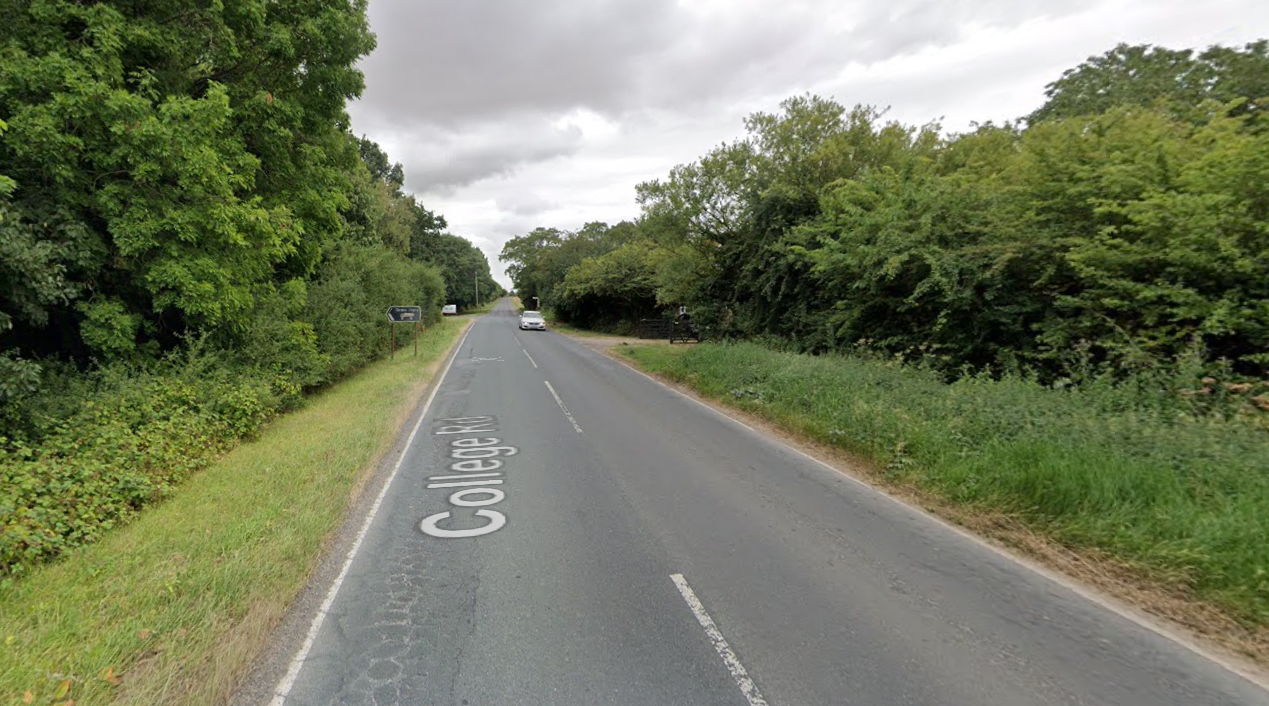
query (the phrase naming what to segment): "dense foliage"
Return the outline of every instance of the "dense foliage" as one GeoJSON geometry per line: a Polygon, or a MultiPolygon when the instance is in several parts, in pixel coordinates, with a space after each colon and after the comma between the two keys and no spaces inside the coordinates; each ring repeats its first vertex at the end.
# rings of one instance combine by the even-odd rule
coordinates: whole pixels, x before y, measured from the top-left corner
{"type": "Polygon", "coordinates": [[[955,376],[966,370],[1030,370],[1053,382],[1092,365],[1128,372],[1173,365],[1179,356],[1195,350],[1215,367],[1225,360],[1241,376],[1269,376],[1269,137],[1261,117],[1269,95],[1269,43],[1261,41],[1240,49],[1214,47],[1200,53],[1123,45],[1072,70],[1049,86],[1047,104],[1019,124],[982,125],[965,134],[944,135],[937,125],[905,126],[864,105],[852,109],[816,96],[791,97],[776,113],[756,113],[745,121],[746,135],[636,188],[643,215],[616,237],[602,238],[600,225],[572,234],[542,228],[508,243],[503,253],[519,291],[541,297],[564,320],[601,324],[685,305],[718,336],[771,336],[816,353],[859,346],[922,361],[955,376]]]}
{"type": "Polygon", "coordinates": [[[173,0],[33,0],[0,7],[0,256],[0,574],[87,540],[133,512],[310,389],[333,382],[387,352],[385,309],[392,304],[420,305],[429,324],[445,304],[474,305],[477,282],[486,298],[500,293],[483,255],[467,240],[447,233],[445,220],[402,192],[404,173],[373,141],[352,135],[344,105],[364,88],[356,62],[374,48],[363,0],[256,0],[195,4],[173,0]]]}

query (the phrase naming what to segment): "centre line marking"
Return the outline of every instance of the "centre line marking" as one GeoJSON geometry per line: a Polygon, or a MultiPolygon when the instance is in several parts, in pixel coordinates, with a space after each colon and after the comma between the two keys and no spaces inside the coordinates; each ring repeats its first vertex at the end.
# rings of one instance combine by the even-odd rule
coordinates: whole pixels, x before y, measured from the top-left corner
{"type": "Polygon", "coordinates": [[[526,356],[530,361],[533,365],[534,369],[539,367],[528,352],[527,349],[522,348],[522,350],[526,356]]]}
{"type": "Polygon", "coordinates": [[[682,574],[672,574],[671,578],[682,596],[707,634],[721,658],[747,700],[750,706],[769,706],[764,698],[732,650],[696,595],[686,581],[682,574]]]}
{"type": "Polygon", "coordinates": [[[577,433],[584,433],[564,404],[559,396],[551,385],[549,381],[544,381],[546,385],[564,414],[573,426],[577,433]]]}

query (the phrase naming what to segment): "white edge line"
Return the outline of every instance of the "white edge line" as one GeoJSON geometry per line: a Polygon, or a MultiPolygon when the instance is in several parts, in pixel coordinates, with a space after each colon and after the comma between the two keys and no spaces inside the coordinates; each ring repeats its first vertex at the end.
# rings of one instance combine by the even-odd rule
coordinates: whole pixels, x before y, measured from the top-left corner
{"type": "Polygon", "coordinates": [[[711,641],[714,647],[743,694],[751,706],[769,706],[764,698],[700,601],[682,574],[672,574],[671,578],[680,593],[711,641]]]}
{"type": "Polygon", "coordinates": [[[311,624],[303,644],[291,662],[287,672],[274,690],[274,696],[269,706],[283,706],[294,684],[328,612],[334,601],[366,535],[415,438],[432,403],[471,329],[469,326],[456,346],[427,399],[393,469],[370,509],[347,555],[340,572],[332,584],[311,624]]]}
{"type": "Polygon", "coordinates": [[[549,381],[544,381],[546,385],[564,414],[578,433],[584,433],[564,404],[559,396],[551,385],[549,381]]]}
{"type": "Polygon", "coordinates": [[[1158,623],[1154,617],[1111,596],[1079,584],[1074,579],[1022,556],[1011,552],[918,506],[910,504],[892,495],[884,489],[869,483],[772,435],[762,432],[719,409],[639,370],[626,361],[596,352],[585,346],[578,346],[583,350],[617,362],[630,371],[643,377],[663,388],[710,411],[719,416],[754,433],[760,439],[780,446],[901,507],[915,513],[1000,557],[1020,566],[1133,623],[1248,681],[1261,689],[1269,690],[1269,676],[1255,667],[1246,666],[1199,644],[1191,637],[1158,623]]]}
{"type": "Polygon", "coordinates": [[[528,358],[532,364],[535,369],[539,367],[528,352],[527,350],[522,347],[522,350],[528,358]]]}

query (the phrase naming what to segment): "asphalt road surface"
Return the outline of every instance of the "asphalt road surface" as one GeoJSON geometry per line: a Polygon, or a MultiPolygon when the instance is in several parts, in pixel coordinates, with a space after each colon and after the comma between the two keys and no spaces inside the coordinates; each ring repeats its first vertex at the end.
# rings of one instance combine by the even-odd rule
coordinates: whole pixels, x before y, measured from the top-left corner
{"type": "Polygon", "coordinates": [[[475,322],[463,341],[320,622],[268,699],[289,706],[328,704],[585,704],[1000,706],[1081,705],[1129,706],[1269,704],[1269,696],[1252,682],[982,545],[694,402],[557,333],[521,332],[507,300],[475,322]]]}

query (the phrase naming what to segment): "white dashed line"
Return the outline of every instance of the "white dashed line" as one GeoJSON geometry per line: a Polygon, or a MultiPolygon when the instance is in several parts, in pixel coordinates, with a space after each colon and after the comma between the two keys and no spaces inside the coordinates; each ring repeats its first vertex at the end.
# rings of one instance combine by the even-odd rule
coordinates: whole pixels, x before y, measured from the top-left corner
{"type": "Polygon", "coordinates": [[[470,332],[470,327],[454,350],[426,401],[394,467],[371,507],[350,549],[340,572],[334,581],[311,624],[303,644],[291,662],[287,672],[276,688],[269,706],[283,706],[295,682],[327,614],[335,599],[369,528],[376,515],[416,436],[454,360],[470,332]]]}
{"type": "Polygon", "coordinates": [[[584,433],[564,404],[559,396],[551,385],[549,381],[545,381],[546,385],[564,414],[578,433],[584,433]]]}
{"type": "Polygon", "coordinates": [[[530,361],[533,365],[534,369],[539,367],[528,352],[527,349],[522,349],[522,350],[526,356],[530,361]]]}
{"type": "Polygon", "coordinates": [[[671,578],[686,602],[705,631],[728,670],[751,706],[767,706],[768,702],[763,697],[743,666],[698,598],[686,581],[682,574],[672,574],[671,578]]]}

